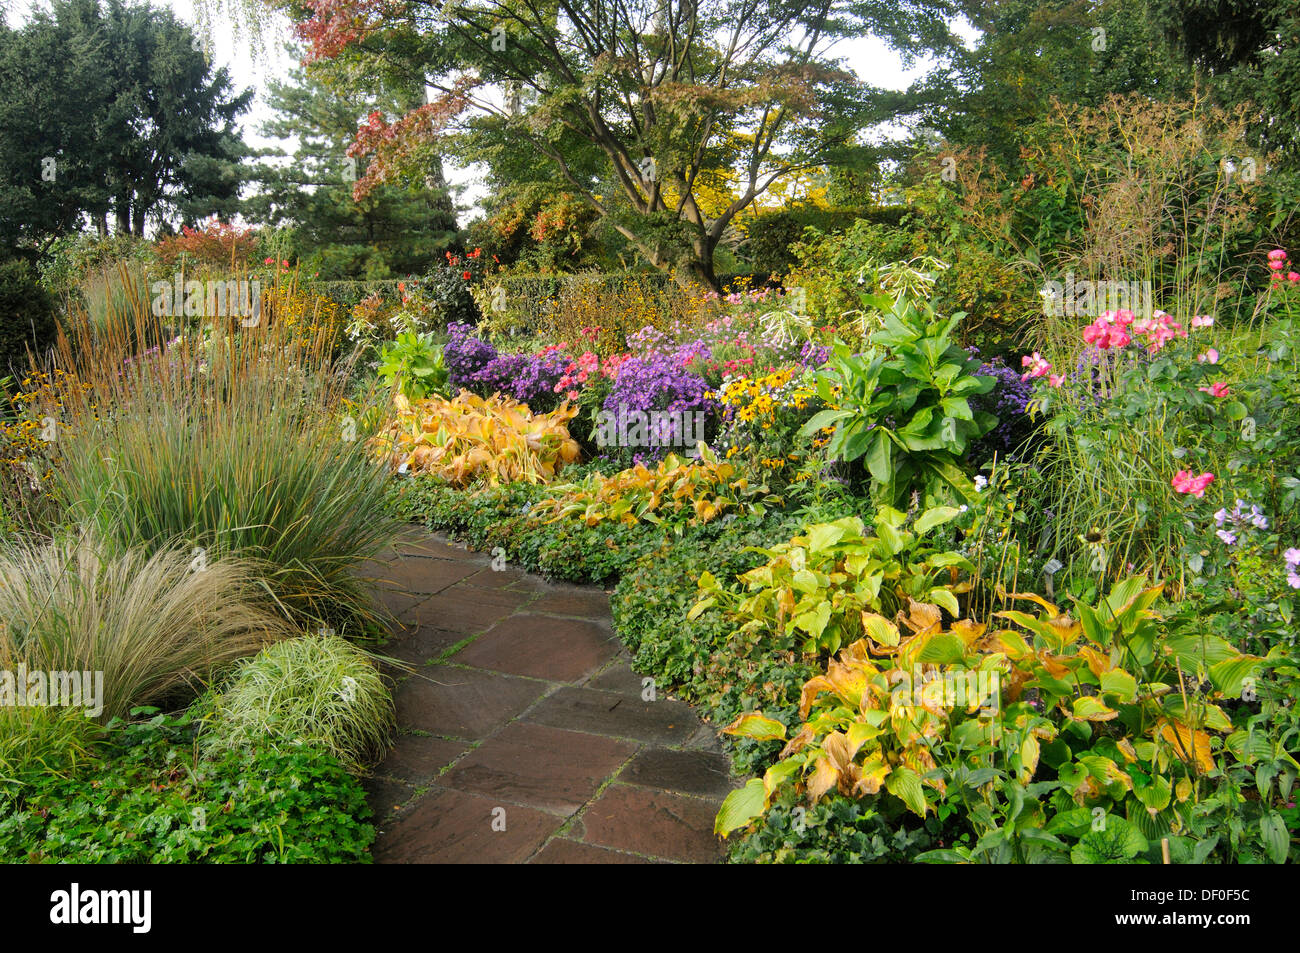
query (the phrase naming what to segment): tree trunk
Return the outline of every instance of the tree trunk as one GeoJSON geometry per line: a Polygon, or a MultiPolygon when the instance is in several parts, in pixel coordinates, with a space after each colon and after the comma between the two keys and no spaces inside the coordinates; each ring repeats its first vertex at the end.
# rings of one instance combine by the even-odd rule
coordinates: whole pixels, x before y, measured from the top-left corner
{"type": "Polygon", "coordinates": [[[131,235],[130,209],[131,209],[129,198],[119,196],[114,208],[116,223],[115,234],[120,235],[131,235]]]}
{"type": "Polygon", "coordinates": [[[702,284],[711,290],[720,294],[722,289],[715,274],[712,261],[703,259],[684,262],[675,272],[674,277],[678,285],[684,289],[691,290],[696,285],[702,284]]]}

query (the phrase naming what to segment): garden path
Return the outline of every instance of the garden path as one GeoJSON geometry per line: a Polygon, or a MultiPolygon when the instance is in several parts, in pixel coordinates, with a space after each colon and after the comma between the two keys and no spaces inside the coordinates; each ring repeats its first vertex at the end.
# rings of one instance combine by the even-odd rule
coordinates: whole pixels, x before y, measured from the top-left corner
{"type": "Polygon", "coordinates": [[[373,574],[384,581],[383,599],[401,626],[381,653],[414,668],[384,667],[393,678],[399,732],[395,746],[367,784],[379,831],[372,853],[379,863],[594,863],[719,862],[724,854],[711,828],[721,800],[736,785],[713,728],[704,725],[689,705],[656,692],[653,701],[613,630],[607,593],[597,588],[556,583],[507,567],[419,528],[407,531],[373,574]]]}

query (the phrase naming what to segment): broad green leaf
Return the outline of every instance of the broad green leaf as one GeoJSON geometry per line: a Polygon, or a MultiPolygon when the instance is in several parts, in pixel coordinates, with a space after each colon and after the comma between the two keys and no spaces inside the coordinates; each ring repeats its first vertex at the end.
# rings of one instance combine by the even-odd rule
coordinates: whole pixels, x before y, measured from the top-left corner
{"type": "Polygon", "coordinates": [[[957,517],[961,512],[959,508],[948,506],[931,508],[922,513],[916,520],[913,528],[917,534],[924,534],[934,527],[942,525],[957,517]]]}
{"type": "Polygon", "coordinates": [[[745,826],[764,812],[767,806],[767,799],[763,779],[753,778],[744,787],[731,792],[724,801],[715,820],[714,832],[724,838],[737,829],[745,826]]]}
{"type": "Polygon", "coordinates": [[[912,811],[924,818],[927,807],[920,776],[910,768],[900,766],[892,771],[886,779],[886,789],[893,795],[898,798],[912,811]]]}

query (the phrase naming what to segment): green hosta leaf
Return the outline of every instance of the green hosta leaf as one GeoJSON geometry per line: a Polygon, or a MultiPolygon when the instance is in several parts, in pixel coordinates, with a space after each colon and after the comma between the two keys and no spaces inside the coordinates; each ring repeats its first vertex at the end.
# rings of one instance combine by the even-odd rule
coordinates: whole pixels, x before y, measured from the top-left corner
{"type": "Polygon", "coordinates": [[[1127,863],[1148,849],[1148,842],[1135,825],[1122,818],[1107,814],[1105,818],[1105,825],[1103,830],[1089,830],[1071,850],[1071,861],[1076,864],[1104,864],[1127,863]]]}
{"type": "Polygon", "coordinates": [[[1097,698],[1093,696],[1086,696],[1075,699],[1072,710],[1074,718],[1083,721],[1106,721],[1117,717],[1118,712],[1105,705],[1097,698]]]}
{"type": "Polygon", "coordinates": [[[724,838],[737,829],[745,826],[764,812],[767,806],[767,796],[763,779],[753,778],[744,787],[731,792],[724,801],[715,820],[714,832],[724,838]]]}
{"type": "Polygon", "coordinates": [[[917,661],[923,663],[943,665],[951,664],[962,660],[965,656],[965,643],[956,635],[944,634],[929,639],[917,656],[917,661]]]}
{"type": "Polygon", "coordinates": [[[953,617],[960,617],[960,608],[955,596],[949,590],[935,587],[929,591],[928,598],[931,603],[938,605],[948,611],[953,617]]]}
{"type": "Polygon", "coordinates": [[[831,605],[829,601],[823,600],[811,611],[802,613],[792,619],[792,624],[797,628],[808,633],[814,639],[820,638],[829,621],[831,613],[831,605]]]}
{"type": "Polygon", "coordinates": [[[1275,812],[1271,812],[1260,817],[1260,830],[1265,849],[1271,861],[1276,864],[1285,864],[1288,855],[1290,844],[1290,837],[1283,819],[1281,815],[1275,812]]]}
{"type": "Polygon", "coordinates": [[[914,525],[914,530],[918,535],[926,533],[931,529],[949,522],[960,514],[960,510],[955,507],[946,506],[928,509],[917,518],[914,525]]]}
{"type": "Polygon", "coordinates": [[[1102,692],[1115,695],[1121,703],[1130,703],[1136,698],[1138,687],[1136,679],[1129,673],[1120,669],[1113,669],[1102,674],[1099,679],[1102,692]]]}
{"type": "Polygon", "coordinates": [[[1226,659],[1210,666],[1208,671],[1211,684],[1226,696],[1240,698],[1245,680],[1251,677],[1262,662],[1261,659],[1243,655],[1233,659],[1226,659]]]}
{"type": "Polygon", "coordinates": [[[845,527],[836,523],[826,523],[812,526],[806,531],[809,552],[818,553],[824,551],[844,537],[846,531],[845,527]]]}
{"type": "Polygon", "coordinates": [[[924,818],[927,806],[920,777],[915,771],[906,767],[898,767],[886,777],[886,789],[893,795],[898,798],[913,812],[924,818]]]}
{"type": "Polygon", "coordinates": [[[816,592],[821,588],[816,574],[809,570],[805,569],[801,569],[793,574],[791,581],[791,585],[795,590],[806,594],[816,592]]]}
{"type": "Polygon", "coordinates": [[[879,644],[887,646],[897,646],[900,638],[899,630],[894,623],[875,613],[863,612],[861,616],[864,628],[869,636],[879,644]]]}
{"type": "Polygon", "coordinates": [[[1141,788],[1134,787],[1133,795],[1149,810],[1159,811],[1164,810],[1170,802],[1172,791],[1171,781],[1164,776],[1158,775],[1153,778],[1149,784],[1141,788]]]}

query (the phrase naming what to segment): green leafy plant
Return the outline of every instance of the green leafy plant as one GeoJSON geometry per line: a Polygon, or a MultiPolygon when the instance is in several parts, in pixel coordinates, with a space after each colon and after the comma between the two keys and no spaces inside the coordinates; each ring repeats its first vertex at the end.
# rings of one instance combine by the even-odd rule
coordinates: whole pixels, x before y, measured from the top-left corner
{"type": "Polygon", "coordinates": [[[384,345],[379,356],[378,376],[385,386],[395,389],[411,401],[419,401],[431,396],[448,396],[447,385],[448,372],[444,364],[442,348],[436,345],[432,334],[404,331],[398,333],[395,340],[384,345]]]}
{"type": "Polygon", "coordinates": [[[746,595],[722,584],[710,571],[699,579],[700,597],[691,611],[690,619],[717,605],[743,631],[766,631],[797,644],[804,653],[834,652],[870,631],[882,632],[889,626],[879,613],[892,614],[913,600],[938,603],[954,616],[961,614],[956,596],[970,589],[970,581],[958,581],[959,572],[974,569],[966,557],[939,547],[930,537],[931,532],[959,515],[956,507],[939,507],[925,511],[912,520],[900,511],[882,507],[873,523],[874,535],[868,535],[860,517],[845,517],[830,523],[811,525],[788,542],[769,548],[756,548],[768,561],[738,577],[746,595]]]}
{"type": "Polygon", "coordinates": [[[959,313],[945,319],[935,314],[930,305],[901,294],[894,300],[878,295],[869,300],[881,312],[884,327],[870,336],[871,350],[855,355],[846,343],[837,342],[827,366],[817,376],[817,392],[828,408],[814,415],[800,432],[809,435],[834,426],[825,452],[830,459],[851,463],[862,459],[873,482],[873,499],[880,505],[895,506],[916,490],[926,505],[974,496],[974,489],[962,463],[969,444],[995,427],[997,420],[989,413],[972,409],[968,398],[991,391],[996,379],[976,374],[980,362],[954,343],[951,335],[964,316],[959,313]]]}
{"type": "Polygon", "coordinates": [[[109,736],[75,778],[47,772],[0,812],[0,854],[9,859],[40,863],[365,863],[374,837],[364,790],[329,752],[306,744],[282,750],[259,748],[228,753],[210,762],[195,757],[193,720],[188,713],[173,718],[145,708],[132,712],[146,721],[111,723],[109,736]]]}

